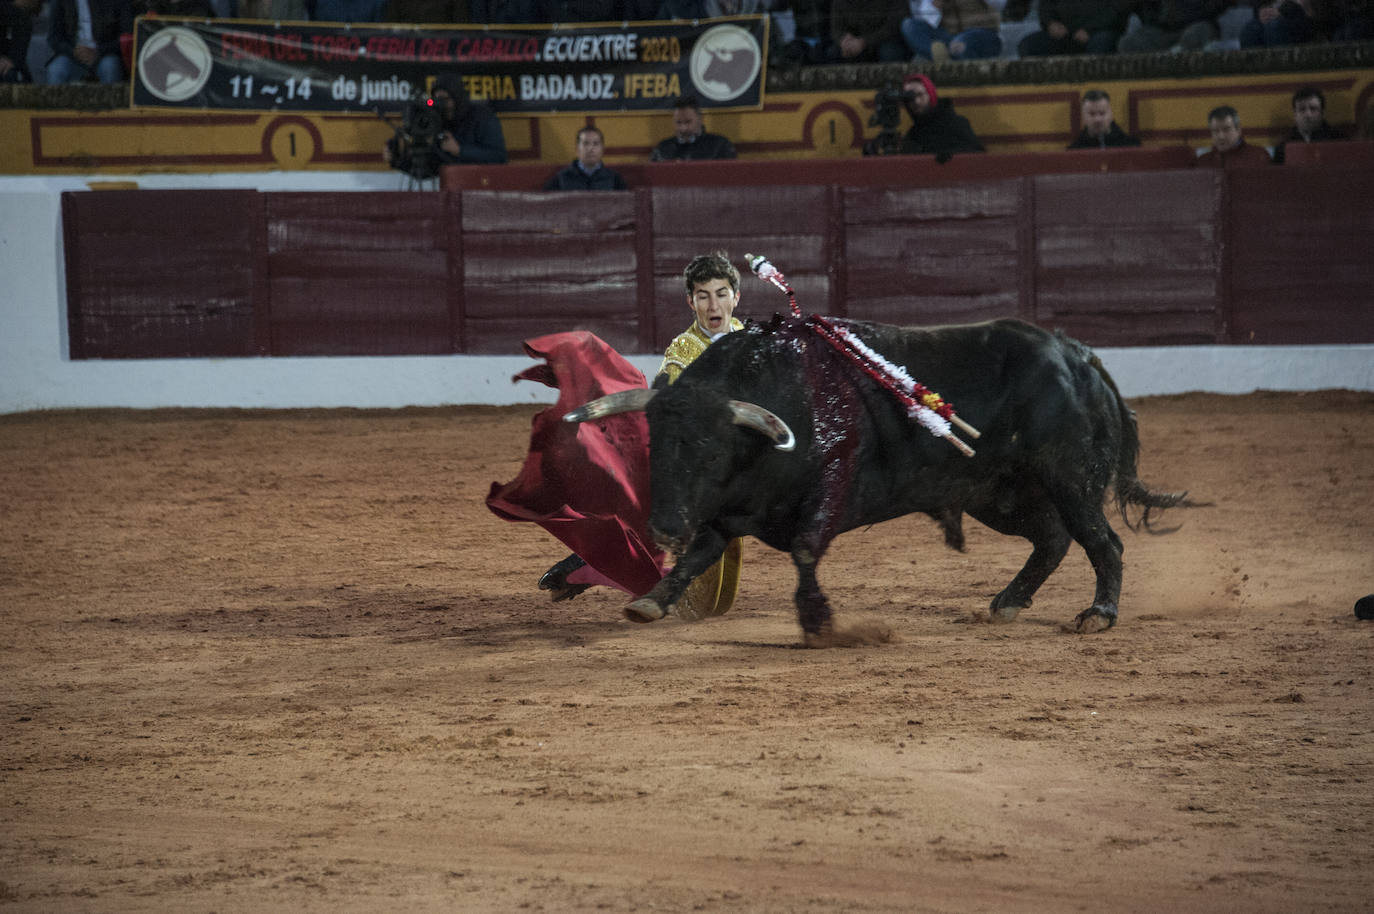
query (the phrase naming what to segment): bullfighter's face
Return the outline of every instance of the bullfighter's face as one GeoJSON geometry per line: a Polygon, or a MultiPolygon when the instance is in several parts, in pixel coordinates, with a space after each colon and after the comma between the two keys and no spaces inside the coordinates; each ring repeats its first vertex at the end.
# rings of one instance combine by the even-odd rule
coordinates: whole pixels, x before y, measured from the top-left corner
{"type": "Polygon", "coordinates": [[[726,332],[730,329],[730,321],[739,300],[739,293],[726,279],[713,279],[693,285],[693,292],[688,298],[689,306],[695,314],[698,325],[710,335],[726,332]]]}

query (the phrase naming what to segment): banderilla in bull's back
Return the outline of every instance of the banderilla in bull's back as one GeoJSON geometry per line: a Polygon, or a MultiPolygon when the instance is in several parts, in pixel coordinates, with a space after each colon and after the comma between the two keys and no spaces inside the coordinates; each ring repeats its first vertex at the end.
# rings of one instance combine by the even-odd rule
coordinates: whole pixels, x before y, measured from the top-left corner
{"type": "Polygon", "coordinates": [[[807,644],[821,646],[854,641],[855,633],[834,627],[831,608],[817,580],[817,567],[834,537],[849,530],[919,511],[937,520],[950,547],[963,549],[962,517],[966,513],[998,532],[1027,539],[1033,549],[1024,566],[991,601],[991,620],[1010,623],[1026,607],[1075,541],[1086,551],[1097,576],[1092,604],[1074,617],[1073,630],[1089,634],[1115,625],[1122,582],[1122,541],[1107,521],[1103,506],[1110,496],[1131,530],[1152,530],[1151,510],[1195,505],[1182,494],[1153,491],[1136,476],[1139,441],[1136,419],[1098,358],[1084,344],[1015,319],[923,329],[827,318],[827,323],[948,397],[979,441],[970,456],[931,434],[884,385],[795,314],[729,334],[712,345],[669,388],[612,393],[567,414],[568,421],[586,421],[634,410],[646,411],[650,436],[651,531],[658,545],[678,557],[674,567],[650,592],[628,604],[627,617],[652,622],[671,613],[692,580],[718,560],[729,540],[748,535],[791,555],[798,573],[797,612],[807,644]],[[1132,505],[1145,510],[1137,521],[1129,518],[1132,505]]]}

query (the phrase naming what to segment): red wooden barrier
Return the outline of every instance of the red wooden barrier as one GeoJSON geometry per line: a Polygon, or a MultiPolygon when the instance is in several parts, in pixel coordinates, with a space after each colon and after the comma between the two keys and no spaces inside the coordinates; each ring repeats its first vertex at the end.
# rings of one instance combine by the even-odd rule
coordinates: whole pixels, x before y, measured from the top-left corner
{"type": "MultiPolygon", "coordinates": [[[[1044,174],[1146,171],[1191,167],[1196,154],[1189,146],[1172,147],[958,155],[941,164],[932,156],[900,156],[832,159],[764,160],[646,163],[607,163],[622,175],[630,188],[681,186],[748,187],[787,185],[840,185],[845,186],[914,185],[921,186],[1044,174]]],[[[440,186],[446,190],[540,190],[556,169],[546,165],[456,165],[443,168],[440,186]]]]}
{"type": "MultiPolygon", "coordinates": [[[[863,181],[830,184],[668,185],[605,193],[480,192],[264,194],[244,191],[112,191],[63,195],[72,358],[199,356],[518,353],[522,339],[573,328],[590,329],[624,352],[657,352],[690,321],[679,271],[695,253],[723,247],[738,261],[748,251],[767,253],[788,274],[806,311],[901,323],[963,322],[1010,314],[1068,332],[1092,345],[1374,342],[1374,257],[1374,170],[1353,166],[1233,170],[1133,170],[1012,177],[953,183],[867,184],[868,166],[892,169],[897,158],[864,161],[863,181]]],[[[764,320],[787,305],[769,286],[747,279],[739,313],[764,320]]],[[[730,163],[663,165],[677,176],[692,168],[730,163]]]]}

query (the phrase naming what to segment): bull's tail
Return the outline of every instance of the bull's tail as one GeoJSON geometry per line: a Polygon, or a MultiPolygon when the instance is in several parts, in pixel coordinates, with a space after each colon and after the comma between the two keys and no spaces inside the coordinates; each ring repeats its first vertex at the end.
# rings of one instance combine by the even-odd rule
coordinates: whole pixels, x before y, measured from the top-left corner
{"type": "Polygon", "coordinates": [[[1177,527],[1160,529],[1152,526],[1151,510],[1178,506],[1187,507],[1202,507],[1206,504],[1187,499],[1188,492],[1159,492],[1151,489],[1137,476],[1137,464],[1140,444],[1135,413],[1125,402],[1114,381],[1096,354],[1083,347],[1085,357],[1107,387],[1119,410],[1121,435],[1114,485],[1115,502],[1124,522],[1132,530],[1160,534],[1173,532],[1177,527]],[[1132,504],[1143,508],[1138,521],[1131,520],[1129,509],[1132,504]]]}

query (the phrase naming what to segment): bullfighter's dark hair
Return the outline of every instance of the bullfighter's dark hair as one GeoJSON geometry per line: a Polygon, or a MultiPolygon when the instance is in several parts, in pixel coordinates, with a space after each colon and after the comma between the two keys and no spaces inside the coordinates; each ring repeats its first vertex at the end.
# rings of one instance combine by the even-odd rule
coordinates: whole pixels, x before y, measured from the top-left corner
{"type": "Polygon", "coordinates": [[[685,108],[691,108],[700,112],[700,103],[695,95],[688,94],[678,97],[675,101],[673,105],[674,110],[679,110],[685,108]]]}
{"type": "Polygon", "coordinates": [[[593,132],[600,136],[604,145],[605,138],[603,132],[599,127],[592,125],[585,125],[579,129],[576,135],[576,141],[580,142],[581,137],[584,133],[593,132]]]}
{"type": "Polygon", "coordinates": [[[1210,111],[1207,118],[1209,123],[1214,120],[1221,120],[1229,118],[1233,120],[1236,126],[1240,126],[1240,119],[1237,111],[1234,107],[1227,105],[1223,105],[1215,108],[1210,111]]]}
{"type": "Polygon", "coordinates": [[[687,294],[691,296],[696,285],[718,279],[726,280],[733,291],[738,292],[740,288],[740,273],[731,262],[726,252],[719,250],[706,254],[699,255],[693,258],[684,270],[683,276],[687,294]]]}
{"type": "Polygon", "coordinates": [[[1325,98],[1323,92],[1318,88],[1314,86],[1306,86],[1298,89],[1294,92],[1291,102],[1294,107],[1299,102],[1309,98],[1315,98],[1320,102],[1323,112],[1325,111],[1325,98]]]}
{"type": "Polygon", "coordinates": [[[1100,89],[1089,89],[1083,95],[1082,102],[1110,101],[1110,96],[1107,91],[1100,89]]]}

